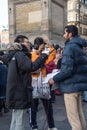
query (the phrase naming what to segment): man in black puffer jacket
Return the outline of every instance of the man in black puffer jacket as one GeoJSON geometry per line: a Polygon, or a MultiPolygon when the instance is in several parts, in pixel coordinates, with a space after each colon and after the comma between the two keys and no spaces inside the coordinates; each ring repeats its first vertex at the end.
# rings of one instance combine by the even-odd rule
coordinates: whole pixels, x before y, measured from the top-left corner
{"type": "Polygon", "coordinates": [[[3,60],[8,66],[7,86],[7,88],[6,101],[9,108],[13,109],[12,114],[12,119],[11,123],[10,130],[24,130],[27,128],[24,128],[23,116],[26,109],[27,109],[31,106],[32,98],[32,94],[31,77],[31,72],[36,70],[40,68],[44,65],[45,60],[47,59],[47,55],[46,54],[42,54],[36,61],[32,63],[31,59],[30,59],[31,57],[29,53],[29,42],[27,37],[22,35],[18,35],[14,42],[16,43],[14,43],[9,45],[7,49],[8,49],[8,53],[3,56],[3,60]]]}
{"type": "Polygon", "coordinates": [[[87,45],[86,41],[78,36],[78,28],[76,26],[72,25],[65,26],[64,37],[66,41],[66,42],[64,50],[62,57],[60,72],[51,79],[49,79],[49,82],[50,84],[54,84],[55,81],[57,83],[61,86],[59,87],[62,93],[64,93],[64,97],[67,114],[70,124],[72,128],[72,130],[86,130],[86,122],[84,117],[83,114],[81,99],[81,95],[82,91],[83,91],[87,90],[87,56],[85,52],[83,51],[83,47],[87,45]]]}

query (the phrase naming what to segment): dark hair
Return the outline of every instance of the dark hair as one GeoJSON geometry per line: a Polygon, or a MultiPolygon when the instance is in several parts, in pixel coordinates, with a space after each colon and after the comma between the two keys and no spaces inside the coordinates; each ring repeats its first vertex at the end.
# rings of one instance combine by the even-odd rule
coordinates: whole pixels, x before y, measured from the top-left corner
{"type": "Polygon", "coordinates": [[[36,37],[38,38],[35,38],[34,43],[34,49],[38,50],[40,45],[45,44],[44,39],[40,37],[36,37]]]}
{"type": "Polygon", "coordinates": [[[19,35],[15,38],[14,42],[20,43],[24,42],[24,39],[28,39],[29,38],[23,35],[19,35]]]}
{"type": "Polygon", "coordinates": [[[30,42],[29,41],[30,45],[30,51],[32,51],[33,47],[32,43],[30,42]]]}
{"type": "Polygon", "coordinates": [[[65,25],[66,32],[70,33],[71,32],[73,37],[76,37],[74,36],[78,35],[78,28],[74,25],[67,25],[66,27],[65,25]]]}
{"type": "Polygon", "coordinates": [[[54,48],[56,51],[59,47],[59,45],[57,43],[55,46],[54,44],[54,48]]]}
{"type": "Polygon", "coordinates": [[[0,56],[3,56],[4,54],[4,52],[2,51],[0,51],[0,56]]]}

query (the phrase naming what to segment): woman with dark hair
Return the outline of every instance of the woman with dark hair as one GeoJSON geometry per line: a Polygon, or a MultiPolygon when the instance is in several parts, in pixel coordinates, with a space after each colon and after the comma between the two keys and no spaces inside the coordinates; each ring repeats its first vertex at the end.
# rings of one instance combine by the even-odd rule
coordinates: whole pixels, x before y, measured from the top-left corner
{"type": "MultiPolygon", "coordinates": [[[[40,86],[40,83],[42,88],[43,87],[41,83],[43,82],[42,81],[42,80],[46,75],[46,67],[43,65],[42,67],[33,73],[32,74],[32,79],[33,93],[33,97],[32,106],[30,110],[30,124],[33,130],[38,130],[38,127],[36,119],[37,119],[37,113],[39,102],[39,98],[43,104],[45,111],[47,119],[48,125],[49,126],[48,130],[57,130],[57,128],[55,128],[55,126],[53,116],[53,111],[51,99],[49,95],[48,96],[46,99],[45,97],[42,93],[42,97],[40,97],[36,95],[35,96],[35,92],[37,95],[38,91],[36,92],[37,87],[40,86]],[[41,81],[41,82],[38,83],[38,81],[41,81]]],[[[34,41],[34,49],[32,53],[31,52],[32,56],[32,62],[33,62],[40,56],[42,52],[45,48],[45,46],[44,39],[40,37],[37,37],[34,41]]]]}

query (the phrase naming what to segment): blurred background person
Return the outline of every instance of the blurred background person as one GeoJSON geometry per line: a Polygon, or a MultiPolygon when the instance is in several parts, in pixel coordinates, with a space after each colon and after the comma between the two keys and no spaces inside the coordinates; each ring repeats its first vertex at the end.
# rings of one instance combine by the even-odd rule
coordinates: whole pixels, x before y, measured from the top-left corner
{"type": "MultiPolygon", "coordinates": [[[[63,48],[59,47],[57,50],[56,57],[54,60],[55,65],[56,63],[56,67],[59,71],[61,67],[61,62],[62,58],[63,48]]],[[[61,95],[62,94],[59,89],[58,87],[55,91],[56,96],[57,95],[61,95]]]]}
{"type": "MultiPolygon", "coordinates": [[[[46,72],[47,74],[52,73],[53,70],[56,69],[55,59],[56,57],[57,51],[59,47],[59,45],[57,44],[55,45],[51,43],[49,43],[48,46],[49,50],[49,54],[48,59],[47,59],[45,64],[46,68],[46,72]]],[[[55,95],[55,89],[51,86],[53,85],[50,85],[51,91],[51,97],[52,103],[55,103],[56,98],[55,95]]]]}
{"type": "MultiPolygon", "coordinates": [[[[4,115],[3,114],[3,110],[4,108],[4,112],[7,113],[9,111],[7,107],[6,106],[5,99],[6,101],[6,91],[7,77],[7,69],[6,65],[4,65],[2,60],[0,58],[0,116],[4,115]]],[[[4,52],[0,51],[0,56],[3,56],[4,54],[4,52]]]]}

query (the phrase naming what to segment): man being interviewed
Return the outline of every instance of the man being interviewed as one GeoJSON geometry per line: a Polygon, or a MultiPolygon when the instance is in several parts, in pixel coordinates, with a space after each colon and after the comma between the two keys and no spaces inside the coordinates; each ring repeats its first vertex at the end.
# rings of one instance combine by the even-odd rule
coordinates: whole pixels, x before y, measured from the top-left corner
{"type": "Polygon", "coordinates": [[[8,69],[7,84],[7,88],[6,101],[9,108],[12,109],[12,118],[11,123],[10,130],[25,130],[24,114],[26,110],[27,109],[31,106],[32,100],[32,87],[31,82],[32,80],[31,75],[31,71],[34,71],[41,67],[44,63],[47,58],[47,55],[45,54],[41,55],[41,57],[40,57],[34,62],[31,61],[31,56],[29,52],[30,45],[27,37],[23,35],[18,35],[15,39],[13,44],[9,44],[8,48],[8,53],[3,56],[2,58],[4,62],[4,63],[8,65],[8,69]]]}
{"type": "Polygon", "coordinates": [[[59,87],[62,93],[64,93],[64,97],[66,109],[68,119],[72,128],[72,130],[86,130],[86,123],[83,112],[82,107],[81,97],[82,91],[87,90],[87,56],[85,52],[83,50],[83,46],[86,46],[86,41],[78,36],[78,28],[74,25],[67,25],[65,28],[64,35],[65,41],[66,39],[65,45],[64,52],[63,52],[61,65],[60,72],[51,79],[50,78],[48,82],[51,84],[54,84],[55,81],[57,83],[61,86],[59,87]]]}

